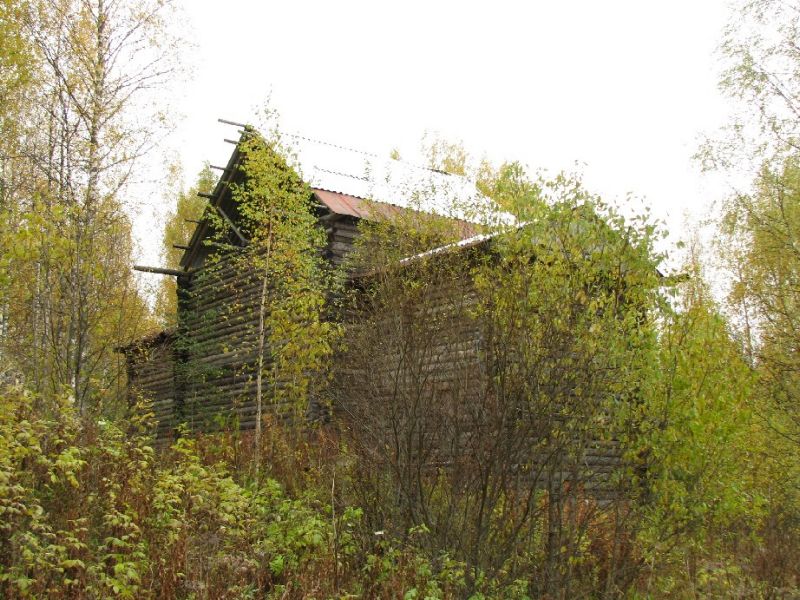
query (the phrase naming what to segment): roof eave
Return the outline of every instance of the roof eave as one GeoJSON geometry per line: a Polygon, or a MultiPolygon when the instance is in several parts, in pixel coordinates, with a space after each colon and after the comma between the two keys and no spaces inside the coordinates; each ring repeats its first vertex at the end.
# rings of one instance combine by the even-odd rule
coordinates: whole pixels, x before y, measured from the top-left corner
{"type": "MultiPolygon", "coordinates": [[[[223,172],[212,193],[213,198],[208,200],[212,207],[218,207],[222,202],[226,194],[230,188],[230,184],[237,171],[238,163],[240,158],[239,145],[237,144],[234,149],[223,172]]],[[[203,218],[195,228],[194,232],[186,250],[180,260],[179,266],[188,273],[189,269],[194,261],[201,246],[202,240],[205,236],[208,230],[210,223],[209,218],[203,218]]]]}

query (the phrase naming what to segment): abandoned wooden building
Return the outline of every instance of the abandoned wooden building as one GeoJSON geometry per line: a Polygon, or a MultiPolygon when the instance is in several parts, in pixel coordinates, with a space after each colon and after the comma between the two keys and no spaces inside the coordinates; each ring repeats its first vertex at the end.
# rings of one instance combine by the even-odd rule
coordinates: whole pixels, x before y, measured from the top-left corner
{"type": "MultiPolygon", "coordinates": [[[[250,309],[257,300],[259,283],[248,279],[248,275],[223,264],[212,277],[203,278],[204,268],[210,256],[224,254],[218,241],[209,243],[212,226],[210,219],[203,219],[197,225],[191,240],[185,246],[179,269],[134,267],[141,271],[165,274],[177,277],[179,319],[189,339],[179,340],[175,330],[170,329],[155,333],[124,348],[126,355],[130,397],[142,396],[153,402],[159,440],[170,440],[178,424],[185,423],[190,429],[207,430],[235,420],[242,429],[253,429],[255,414],[253,398],[252,346],[244,342],[252,333],[257,317],[250,309]],[[227,303],[228,312],[220,319],[219,306],[227,303]]],[[[318,226],[326,231],[325,258],[333,265],[340,265],[353,247],[362,220],[391,220],[406,212],[418,212],[417,197],[422,193],[433,213],[444,214],[462,238],[470,238],[480,230],[479,217],[464,217],[480,212],[464,206],[480,207],[487,201],[464,179],[431,169],[389,161],[382,172],[376,173],[373,165],[371,178],[317,166],[319,142],[310,142],[311,156],[305,157],[303,166],[313,173],[309,185],[318,226]]],[[[242,176],[238,168],[241,161],[240,149],[236,145],[212,193],[200,195],[208,199],[209,206],[223,221],[228,242],[234,248],[246,241],[237,225],[238,211],[231,190],[242,176]]],[[[332,163],[345,154],[345,167],[354,171],[351,150],[332,147],[323,159],[332,163]]],[[[357,164],[364,157],[356,155],[357,164]]]]}
{"type": "MultiPolygon", "coordinates": [[[[493,237],[481,234],[488,214],[507,220],[493,205],[487,212],[463,208],[465,204],[486,208],[487,201],[468,181],[438,171],[399,164],[388,166],[404,173],[406,179],[385,171],[368,178],[317,166],[315,158],[306,161],[313,176],[303,174],[309,183],[317,225],[326,232],[325,258],[335,265],[342,264],[359,235],[359,223],[372,220],[390,220],[421,208],[413,203],[421,180],[428,202],[422,209],[445,216],[459,232],[460,241],[405,259],[404,265],[422,256],[433,266],[429,275],[431,285],[422,306],[394,308],[405,313],[404,319],[386,318],[386,314],[344,317],[350,348],[341,354],[336,380],[329,391],[334,407],[359,426],[381,414],[381,409],[413,396],[402,419],[422,418],[422,429],[435,426],[450,431],[448,439],[436,441],[438,457],[459,454],[460,449],[472,445],[471,452],[480,454],[478,430],[483,422],[498,418],[493,435],[519,420],[519,407],[491,408],[477,396],[487,393],[481,382],[492,382],[492,365],[486,355],[487,338],[480,324],[465,318],[475,292],[468,276],[452,279],[453,270],[435,267],[452,259],[454,249],[460,258],[486,254],[493,237]],[[413,337],[415,355],[397,348],[413,337]],[[393,339],[400,326],[405,340],[393,339]],[[408,185],[410,172],[418,187],[408,185]],[[444,206],[461,206],[446,213],[444,206]],[[463,202],[452,202],[453,195],[463,202]],[[446,296],[448,309],[442,308],[446,296]]],[[[163,442],[171,439],[181,424],[195,431],[234,425],[244,430],[255,427],[254,377],[252,340],[257,318],[250,308],[258,301],[259,282],[220,262],[213,277],[203,277],[204,268],[219,244],[208,243],[211,221],[201,220],[187,245],[178,270],[168,272],[178,278],[179,318],[184,340],[171,329],[154,334],[125,348],[131,397],[147,397],[152,403],[157,423],[157,438],[163,442]],[[220,306],[227,307],[221,318],[220,306]]],[[[228,242],[234,247],[246,241],[237,226],[238,211],[231,189],[236,185],[241,157],[236,145],[213,192],[206,197],[224,225],[228,242]]],[[[619,460],[619,447],[613,439],[599,440],[594,434],[583,440],[578,462],[595,476],[608,472],[619,460]]],[[[521,453],[537,443],[532,438],[548,439],[546,420],[538,419],[512,441],[521,453]]],[[[364,285],[364,277],[355,276],[348,283],[354,290],[364,285]]],[[[280,407],[268,404],[267,412],[280,413],[280,407]]],[[[315,411],[315,400],[309,398],[309,410],[315,411]]],[[[407,452],[420,454],[419,448],[407,452]]]]}

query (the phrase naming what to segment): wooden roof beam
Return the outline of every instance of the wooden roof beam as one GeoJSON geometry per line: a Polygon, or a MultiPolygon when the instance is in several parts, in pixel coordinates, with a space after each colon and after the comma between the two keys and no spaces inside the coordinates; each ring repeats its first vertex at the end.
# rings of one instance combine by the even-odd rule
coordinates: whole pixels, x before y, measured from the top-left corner
{"type": "Polygon", "coordinates": [[[216,196],[203,192],[199,192],[198,196],[208,199],[211,205],[233,231],[245,247],[249,244],[249,240],[245,237],[234,223],[233,221],[221,207],[214,202],[216,196]]]}
{"type": "Polygon", "coordinates": [[[134,265],[133,268],[135,271],[175,276],[188,275],[190,272],[177,269],[166,268],[158,267],[154,267],[139,265],[134,265]]]}
{"type": "Polygon", "coordinates": [[[229,120],[221,118],[216,119],[220,123],[238,127],[245,128],[247,127],[247,125],[229,120]]]}

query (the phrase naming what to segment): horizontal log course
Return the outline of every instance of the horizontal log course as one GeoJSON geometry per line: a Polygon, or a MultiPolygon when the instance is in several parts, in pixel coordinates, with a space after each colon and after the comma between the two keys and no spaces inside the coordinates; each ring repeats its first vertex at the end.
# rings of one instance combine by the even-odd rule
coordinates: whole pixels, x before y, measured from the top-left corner
{"type": "MultiPolygon", "coordinates": [[[[488,442],[478,434],[493,415],[485,414],[494,386],[485,324],[474,318],[482,300],[470,281],[453,279],[459,272],[446,266],[435,269],[414,297],[404,302],[400,285],[396,295],[384,290],[374,297],[362,296],[360,303],[345,304],[340,314],[344,327],[344,349],[334,357],[334,376],[326,393],[331,397],[335,422],[359,427],[353,416],[364,416],[390,427],[390,417],[405,425],[420,423],[422,439],[433,445],[425,456],[407,458],[422,461],[431,469],[478,461],[488,442]],[[402,414],[404,404],[413,407],[402,414]]],[[[254,269],[252,256],[245,252],[213,258],[190,279],[182,277],[180,333],[174,347],[184,363],[174,364],[169,349],[148,354],[134,364],[136,387],[152,398],[157,422],[156,437],[163,442],[169,439],[180,418],[196,431],[220,431],[234,424],[244,431],[256,427],[255,374],[263,274],[254,269]],[[182,379],[180,415],[174,382],[176,372],[182,379]]],[[[552,477],[603,490],[623,457],[618,443],[575,438],[563,441],[557,451],[565,454],[552,477]]],[[[543,469],[554,462],[540,438],[562,422],[522,411],[507,426],[510,447],[522,454],[527,447],[532,455],[520,464],[520,475],[544,481],[543,469]]],[[[353,221],[332,219],[326,223],[329,261],[340,265],[360,234],[353,221]]],[[[277,400],[290,383],[264,381],[264,414],[284,422],[291,421],[294,407],[277,400]]],[[[264,355],[264,371],[269,374],[274,362],[267,346],[264,355]]],[[[369,281],[357,284],[369,288],[369,281]]]]}
{"type": "Polygon", "coordinates": [[[260,299],[261,283],[248,286],[244,284],[237,290],[232,288],[219,287],[215,288],[200,302],[196,301],[191,298],[187,300],[183,308],[183,320],[189,319],[208,318],[216,318],[242,310],[257,313],[256,307],[260,299]]]}

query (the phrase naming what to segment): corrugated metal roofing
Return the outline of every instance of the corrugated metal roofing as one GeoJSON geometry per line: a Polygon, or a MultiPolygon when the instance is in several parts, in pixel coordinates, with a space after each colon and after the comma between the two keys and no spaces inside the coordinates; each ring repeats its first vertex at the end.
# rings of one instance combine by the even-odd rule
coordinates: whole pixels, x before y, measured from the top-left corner
{"type": "Polygon", "coordinates": [[[347,215],[362,219],[363,218],[368,219],[378,217],[392,218],[400,214],[404,209],[395,205],[384,203],[374,202],[354,196],[337,192],[316,188],[312,188],[317,198],[329,209],[334,213],[341,215],[347,215]]]}
{"type": "MultiPolygon", "coordinates": [[[[392,204],[377,202],[340,193],[316,188],[311,188],[318,200],[334,213],[340,215],[347,215],[361,219],[393,219],[405,211],[413,210],[392,204]]],[[[480,228],[479,224],[459,219],[453,219],[458,225],[462,236],[473,236],[480,228]]]]}
{"type": "Polygon", "coordinates": [[[376,203],[427,212],[474,223],[490,224],[499,222],[510,223],[513,219],[506,213],[500,212],[492,201],[480,193],[473,182],[464,177],[449,174],[389,158],[384,159],[375,155],[300,136],[289,136],[291,143],[291,156],[293,165],[313,189],[336,193],[350,198],[369,199],[376,203]]]}

